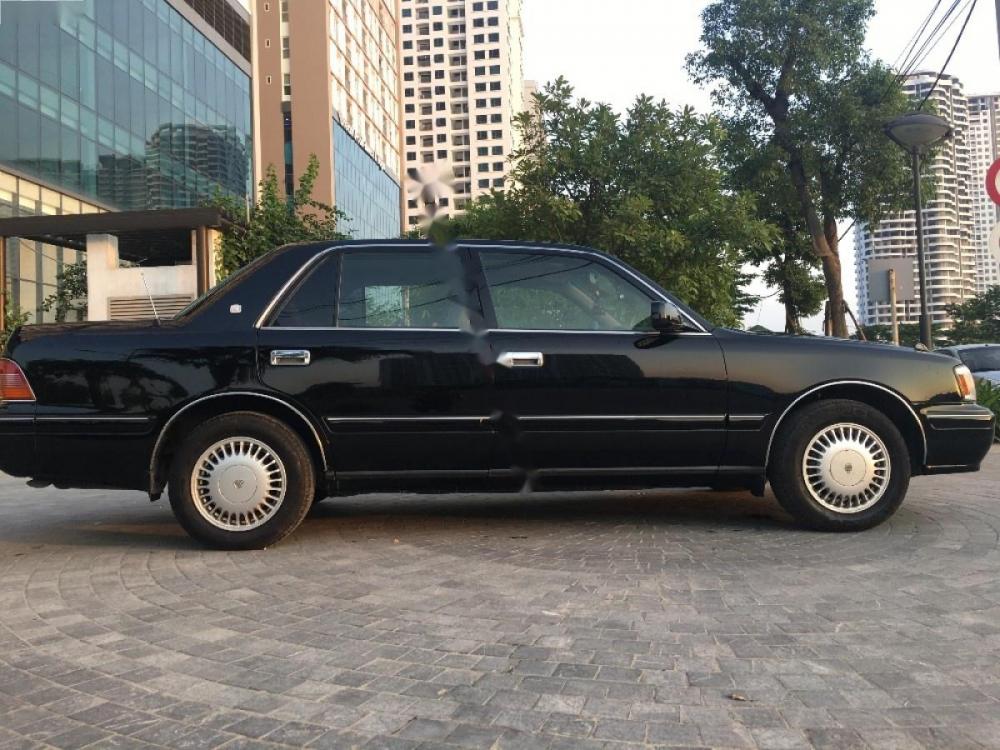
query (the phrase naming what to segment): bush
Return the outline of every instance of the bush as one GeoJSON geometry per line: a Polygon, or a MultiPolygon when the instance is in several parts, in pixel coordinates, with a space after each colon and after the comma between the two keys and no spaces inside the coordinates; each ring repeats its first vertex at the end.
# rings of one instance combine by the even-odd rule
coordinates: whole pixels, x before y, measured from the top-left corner
{"type": "Polygon", "coordinates": [[[990,381],[984,380],[979,380],[977,386],[978,402],[982,405],[992,410],[997,417],[997,440],[1000,441],[1000,386],[996,385],[990,381]]]}

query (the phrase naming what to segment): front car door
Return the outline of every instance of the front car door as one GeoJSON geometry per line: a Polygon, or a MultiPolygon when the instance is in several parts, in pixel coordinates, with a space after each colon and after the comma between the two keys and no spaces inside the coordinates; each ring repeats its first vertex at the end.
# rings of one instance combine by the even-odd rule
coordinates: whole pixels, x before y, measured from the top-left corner
{"type": "Polygon", "coordinates": [[[490,347],[496,362],[494,398],[501,434],[501,470],[537,471],[543,476],[580,477],[619,476],[650,477],[715,477],[724,447],[727,418],[727,382],[722,350],[712,334],[698,328],[671,335],[655,333],[649,323],[651,301],[664,298],[657,290],[604,256],[583,251],[476,246],[490,347]]]}
{"type": "Polygon", "coordinates": [[[339,480],[377,480],[392,477],[415,479],[462,474],[488,474],[495,438],[487,401],[488,365],[476,351],[460,251],[434,249],[427,245],[385,243],[380,246],[348,245],[331,251],[312,265],[260,332],[258,345],[261,376],[264,384],[295,399],[325,424],[332,447],[331,460],[339,480]]]}

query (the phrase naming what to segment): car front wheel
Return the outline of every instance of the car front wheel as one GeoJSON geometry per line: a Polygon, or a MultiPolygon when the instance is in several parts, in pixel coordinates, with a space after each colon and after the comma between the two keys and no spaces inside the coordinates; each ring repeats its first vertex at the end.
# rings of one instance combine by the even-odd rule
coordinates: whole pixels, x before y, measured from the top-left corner
{"type": "Polygon", "coordinates": [[[774,492],[780,504],[803,525],[819,530],[838,531],[858,531],[876,526],[893,515],[905,497],[910,479],[910,458],[905,440],[892,422],[882,413],[868,405],[848,400],[830,400],[809,405],[791,415],[776,439],[771,459],[769,474],[774,492]]]}
{"type": "Polygon", "coordinates": [[[242,412],[215,417],[195,428],[180,447],[173,462],[169,482],[170,503],[179,522],[191,536],[209,547],[230,550],[260,549],[275,544],[295,530],[308,512],[315,494],[315,477],[309,453],[299,436],[280,421],[262,414],[242,412]]]}

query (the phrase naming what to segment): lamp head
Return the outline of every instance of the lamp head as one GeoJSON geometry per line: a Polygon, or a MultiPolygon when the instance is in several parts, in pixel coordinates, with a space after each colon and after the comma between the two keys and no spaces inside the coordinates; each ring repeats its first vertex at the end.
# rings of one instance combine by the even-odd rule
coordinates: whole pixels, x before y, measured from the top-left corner
{"type": "Polygon", "coordinates": [[[920,152],[941,141],[952,136],[953,130],[949,123],[944,119],[938,116],[919,112],[915,112],[897,118],[886,124],[884,128],[886,135],[895,142],[907,150],[920,152]]]}

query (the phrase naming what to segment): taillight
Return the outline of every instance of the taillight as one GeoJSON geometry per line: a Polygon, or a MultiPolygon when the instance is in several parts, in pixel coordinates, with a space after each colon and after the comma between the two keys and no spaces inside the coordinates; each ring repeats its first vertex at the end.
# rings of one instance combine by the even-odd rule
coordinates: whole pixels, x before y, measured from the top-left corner
{"type": "Polygon", "coordinates": [[[958,391],[963,400],[972,402],[976,401],[977,396],[975,379],[967,366],[963,365],[959,365],[954,368],[955,375],[958,387],[958,391]]]}
{"type": "Polygon", "coordinates": [[[0,402],[30,402],[35,401],[35,396],[23,372],[17,363],[7,359],[0,359],[0,402]]]}

